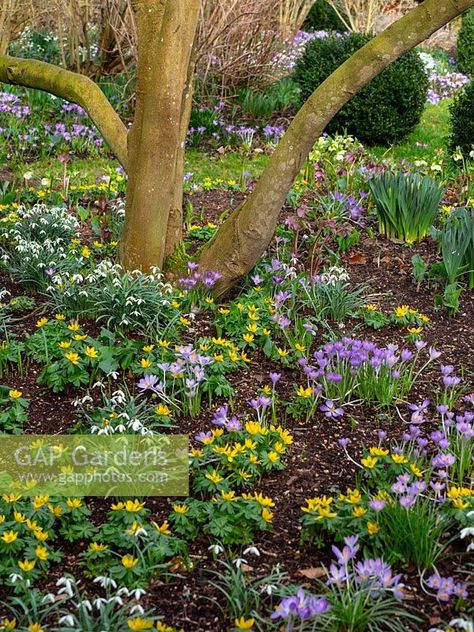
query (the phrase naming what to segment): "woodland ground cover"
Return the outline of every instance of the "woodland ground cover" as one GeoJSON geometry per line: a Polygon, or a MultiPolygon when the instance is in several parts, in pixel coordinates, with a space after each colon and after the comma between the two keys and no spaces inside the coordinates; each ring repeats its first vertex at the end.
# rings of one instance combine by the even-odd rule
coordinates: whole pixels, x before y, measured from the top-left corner
{"type": "Polygon", "coordinates": [[[192,118],[186,177],[185,243],[180,272],[171,282],[156,270],[148,274],[124,272],[117,264],[117,247],[123,220],[126,177],[78,108],[31,91],[11,90],[0,95],[0,124],[2,128],[1,217],[2,280],[0,369],[2,377],[0,422],[5,433],[190,433],[191,493],[188,498],[85,499],[23,496],[18,489],[0,499],[0,533],[3,628],[26,630],[227,630],[231,629],[290,630],[422,630],[472,626],[472,551],[474,539],[474,499],[472,485],[474,418],[473,320],[474,216],[473,158],[448,151],[449,100],[461,80],[455,75],[448,96],[444,91],[450,81],[434,79],[422,122],[402,145],[368,148],[347,134],[321,137],[287,198],[273,243],[251,274],[224,300],[213,298],[214,275],[200,275],[192,256],[249,190],[285,126],[286,115],[264,116],[259,99],[248,95],[233,114],[225,103],[196,108],[192,118]],[[389,187],[391,173],[401,173],[412,194],[389,187]],[[417,211],[415,234],[408,221],[417,211]],[[425,211],[433,199],[434,216],[425,211]]]}

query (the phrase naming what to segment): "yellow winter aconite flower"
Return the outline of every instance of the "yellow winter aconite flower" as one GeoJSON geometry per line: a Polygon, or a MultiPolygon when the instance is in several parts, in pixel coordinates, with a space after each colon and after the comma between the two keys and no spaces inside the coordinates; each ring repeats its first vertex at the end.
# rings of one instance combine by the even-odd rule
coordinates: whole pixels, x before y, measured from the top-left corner
{"type": "Polygon", "coordinates": [[[362,507],[358,506],[357,506],[353,509],[352,513],[354,517],[358,518],[364,516],[367,512],[367,510],[362,507]]]}
{"type": "Polygon", "coordinates": [[[463,487],[457,487],[451,486],[448,491],[447,496],[451,499],[456,499],[464,497],[469,497],[474,496],[474,489],[471,489],[463,487]]]}
{"type": "Polygon", "coordinates": [[[246,343],[250,344],[252,343],[254,339],[254,335],[249,333],[247,333],[243,335],[243,339],[246,343]]]}
{"type": "Polygon", "coordinates": [[[80,325],[76,322],[73,322],[68,325],[68,329],[73,332],[77,331],[80,329],[80,325]]]}
{"type": "Polygon", "coordinates": [[[33,503],[33,507],[37,510],[49,502],[49,498],[51,498],[47,495],[39,495],[34,498],[33,503]]]}
{"type": "MultiPolygon", "coordinates": [[[[169,626],[161,621],[157,621],[156,624],[156,628],[158,632],[176,632],[174,627],[170,626],[169,626]]],[[[184,632],[184,630],[180,630],[179,632],[184,632]]]]}
{"type": "Polygon", "coordinates": [[[48,318],[44,317],[37,321],[36,326],[37,328],[41,328],[44,327],[45,323],[46,325],[48,321],[48,318]]]}
{"type": "Polygon", "coordinates": [[[163,535],[171,535],[171,533],[170,526],[168,521],[164,521],[160,526],[156,522],[152,521],[151,523],[154,528],[160,533],[163,535]]]}
{"type": "Polygon", "coordinates": [[[25,572],[29,572],[34,569],[36,562],[33,560],[18,560],[18,565],[21,570],[25,572]]]}
{"type": "Polygon", "coordinates": [[[121,564],[128,570],[130,570],[135,567],[139,560],[131,555],[126,555],[121,558],[121,564]]]}
{"type": "Polygon", "coordinates": [[[66,500],[66,504],[69,508],[73,509],[77,509],[80,508],[83,504],[82,500],[79,498],[69,498],[66,500]]]}
{"type": "Polygon", "coordinates": [[[268,460],[273,463],[277,462],[279,459],[279,457],[277,453],[273,451],[272,451],[267,454],[267,456],[268,460]]]}
{"type": "Polygon", "coordinates": [[[171,409],[166,405],[161,403],[155,407],[155,413],[160,416],[170,416],[172,413],[171,409]]]}
{"type": "Polygon", "coordinates": [[[0,625],[0,629],[13,630],[16,628],[16,622],[17,624],[15,617],[10,620],[6,618],[2,620],[0,625]]]}
{"type": "Polygon", "coordinates": [[[263,429],[259,422],[250,421],[245,423],[245,429],[248,433],[252,435],[256,435],[263,434],[263,429]]]}
{"type": "Polygon", "coordinates": [[[109,547],[105,544],[96,542],[92,542],[89,547],[93,552],[97,552],[98,553],[106,551],[109,547]]]}
{"type": "Polygon", "coordinates": [[[70,352],[69,352],[64,356],[68,361],[77,366],[79,363],[79,357],[78,353],[72,351],[70,352]]]}
{"type": "Polygon", "coordinates": [[[304,398],[304,399],[312,397],[313,393],[313,388],[310,386],[306,388],[304,386],[300,385],[298,388],[296,393],[298,397],[304,398]]]}
{"type": "Polygon", "coordinates": [[[407,462],[407,458],[404,455],[400,454],[393,453],[392,452],[391,457],[394,462],[395,463],[399,464],[403,464],[407,462]]]}
{"type": "Polygon", "coordinates": [[[321,496],[323,497],[317,497],[305,499],[306,506],[301,507],[301,511],[308,513],[312,511],[316,511],[323,507],[329,507],[333,501],[333,497],[321,496]]]}
{"type": "Polygon", "coordinates": [[[378,308],[377,305],[373,304],[368,304],[364,306],[367,311],[377,311],[378,308]]]}
{"type": "Polygon", "coordinates": [[[283,358],[288,356],[290,352],[287,349],[277,348],[277,352],[279,356],[283,358]]]}
{"type": "Polygon", "coordinates": [[[237,499],[236,498],[235,491],[231,490],[230,489],[227,493],[223,490],[221,490],[222,501],[223,500],[227,502],[232,502],[237,499]]]}
{"type": "Polygon", "coordinates": [[[272,522],[274,515],[268,508],[264,507],[262,510],[262,518],[265,522],[270,523],[272,522]]]}
{"type": "Polygon", "coordinates": [[[18,390],[14,389],[13,389],[9,391],[9,397],[12,399],[18,399],[22,396],[22,392],[18,390]]]}
{"type": "Polygon", "coordinates": [[[179,317],[179,322],[184,326],[189,326],[191,323],[191,321],[182,316],[179,317]]]}
{"type": "Polygon", "coordinates": [[[408,314],[409,310],[409,306],[407,305],[401,305],[403,306],[398,306],[395,310],[395,315],[400,318],[402,318],[406,316],[408,314]]]}
{"type": "Polygon", "coordinates": [[[223,478],[215,471],[217,470],[212,470],[214,471],[210,473],[206,473],[205,478],[210,481],[216,484],[217,484],[223,480],[223,478]]]}
{"type": "Polygon", "coordinates": [[[367,528],[369,535],[374,535],[378,533],[379,531],[379,527],[377,523],[370,521],[368,522],[367,523],[367,528]]]}
{"type": "Polygon", "coordinates": [[[66,317],[65,316],[64,314],[58,313],[56,314],[55,315],[55,319],[59,321],[64,321],[66,317]]]}
{"type": "Polygon", "coordinates": [[[423,331],[423,327],[410,327],[407,329],[409,333],[413,335],[417,335],[421,333],[423,331]]]}
{"type": "Polygon", "coordinates": [[[253,627],[255,622],[254,618],[245,619],[242,615],[239,619],[235,619],[234,623],[235,627],[239,630],[251,630],[253,627]]]}
{"type": "Polygon", "coordinates": [[[176,513],[183,515],[187,513],[189,511],[189,507],[187,505],[179,504],[175,504],[171,506],[175,512],[176,513]]]}
{"type": "Polygon", "coordinates": [[[42,561],[46,561],[49,555],[47,548],[41,545],[38,545],[35,549],[35,554],[38,559],[42,561]]]}
{"type": "Polygon", "coordinates": [[[372,447],[368,450],[372,456],[386,456],[389,454],[389,450],[387,449],[382,448],[378,447],[372,447]]]}
{"type": "Polygon", "coordinates": [[[246,326],[246,330],[251,333],[256,333],[258,330],[258,326],[257,324],[253,322],[246,326]]]}
{"type": "Polygon", "coordinates": [[[141,531],[142,529],[143,531],[143,525],[137,522],[138,521],[133,521],[133,522],[130,528],[125,531],[126,534],[132,536],[138,536],[141,531]]]}
{"type": "Polygon", "coordinates": [[[47,540],[49,536],[48,532],[43,531],[43,530],[39,528],[34,530],[34,535],[36,539],[43,542],[47,540]]]}
{"type": "Polygon", "coordinates": [[[86,347],[85,354],[87,357],[92,358],[94,359],[98,357],[98,353],[96,349],[93,347],[88,347],[90,346],[86,347]]]}
{"type": "Polygon", "coordinates": [[[280,436],[282,442],[286,445],[291,445],[293,442],[293,437],[289,432],[288,430],[280,428],[282,427],[280,426],[276,427],[273,425],[269,428],[273,431],[277,431],[280,436]]]}
{"type": "Polygon", "coordinates": [[[373,469],[377,463],[379,458],[370,456],[362,459],[361,458],[361,462],[364,467],[368,469],[373,469]]]}
{"type": "Polygon", "coordinates": [[[455,508],[463,510],[469,507],[469,503],[460,499],[454,499],[452,502],[452,504],[455,508]]]}
{"type": "Polygon", "coordinates": [[[142,350],[146,353],[147,353],[151,352],[154,348],[155,346],[154,344],[150,344],[143,347],[142,346],[142,350]]]}
{"type": "Polygon", "coordinates": [[[140,617],[136,617],[128,620],[127,624],[130,630],[134,632],[139,632],[139,631],[151,629],[153,626],[153,621],[148,620],[140,617]]]}
{"type": "Polygon", "coordinates": [[[303,345],[299,343],[295,343],[294,348],[298,351],[302,353],[306,350],[306,347],[303,345]]]}
{"type": "Polygon", "coordinates": [[[223,314],[221,315],[226,315],[230,313],[230,309],[225,308],[221,307],[219,308],[218,309],[218,313],[223,314]]]}
{"type": "Polygon", "coordinates": [[[18,537],[18,533],[12,530],[11,530],[2,534],[1,538],[6,544],[10,544],[16,541],[18,537]]]}
{"type": "Polygon", "coordinates": [[[162,339],[161,339],[157,341],[158,346],[162,348],[169,348],[170,344],[169,341],[162,339]]]}
{"type": "Polygon", "coordinates": [[[17,494],[11,494],[7,495],[3,495],[2,497],[4,501],[8,503],[12,503],[16,502],[21,499],[21,495],[17,494]]]}
{"type": "Polygon", "coordinates": [[[28,632],[43,632],[43,629],[39,622],[35,622],[37,623],[30,624],[28,627],[28,632]]]}
{"type": "Polygon", "coordinates": [[[421,478],[423,474],[422,475],[422,471],[414,464],[410,464],[410,469],[415,476],[419,478],[421,478]]]}
{"type": "Polygon", "coordinates": [[[49,504],[48,507],[49,510],[51,514],[52,514],[56,517],[60,517],[62,514],[62,509],[59,505],[55,506],[51,504],[49,504]]]}
{"type": "Polygon", "coordinates": [[[69,341],[62,341],[58,343],[58,346],[62,349],[66,349],[70,347],[71,346],[71,342],[69,341]]]}
{"type": "Polygon", "coordinates": [[[259,492],[254,492],[254,499],[263,507],[274,507],[275,505],[274,501],[270,497],[266,496],[259,492]]]}
{"type": "Polygon", "coordinates": [[[82,341],[86,340],[87,336],[86,334],[77,334],[73,336],[73,339],[76,341],[82,341]]]}
{"type": "Polygon", "coordinates": [[[358,504],[361,502],[362,498],[361,492],[357,489],[352,490],[351,488],[347,488],[346,492],[346,496],[342,494],[339,496],[340,500],[344,501],[350,504],[358,504]]]}
{"type": "Polygon", "coordinates": [[[81,255],[85,258],[89,258],[91,253],[89,248],[86,246],[84,246],[81,251],[81,255]]]}
{"type": "Polygon", "coordinates": [[[127,500],[126,502],[120,501],[118,503],[110,505],[112,510],[117,511],[124,510],[129,513],[138,513],[144,508],[145,504],[144,502],[141,502],[137,499],[133,500],[127,500]]]}

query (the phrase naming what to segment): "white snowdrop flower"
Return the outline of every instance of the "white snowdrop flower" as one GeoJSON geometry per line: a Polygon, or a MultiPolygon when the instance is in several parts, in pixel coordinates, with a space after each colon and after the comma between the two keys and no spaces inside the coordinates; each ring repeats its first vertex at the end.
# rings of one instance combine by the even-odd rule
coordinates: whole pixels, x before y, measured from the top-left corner
{"type": "Polygon", "coordinates": [[[118,588],[117,587],[117,583],[111,578],[107,576],[99,576],[94,579],[94,583],[99,583],[102,588],[107,588],[111,587],[114,589],[118,588]]]}
{"type": "Polygon", "coordinates": [[[463,539],[468,536],[474,536],[474,527],[465,527],[467,528],[463,528],[460,533],[460,538],[463,539]]]}
{"type": "Polygon", "coordinates": [[[467,632],[474,632],[474,621],[465,619],[458,618],[450,621],[449,625],[451,626],[455,626],[464,630],[467,632]]]}
{"type": "Polygon", "coordinates": [[[76,622],[73,616],[69,614],[64,616],[60,618],[58,622],[63,625],[67,625],[70,627],[74,627],[76,623],[76,622]]]}
{"type": "Polygon", "coordinates": [[[136,604],[131,608],[130,613],[133,614],[143,615],[145,611],[143,607],[139,604],[136,604]]]}
{"type": "Polygon", "coordinates": [[[57,597],[56,596],[54,593],[48,593],[42,598],[41,603],[53,603],[55,602],[57,597]]]}
{"type": "Polygon", "coordinates": [[[62,594],[67,593],[71,598],[74,594],[73,588],[75,585],[75,580],[71,578],[67,577],[63,577],[56,581],[56,586],[61,587],[57,594],[62,594]]]}
{"type": "Polygon", "coordinates": [[[271,595],[273,594],[277,587],[275,585],[267,584],[269,585],[264,585],[261,589],[261,593],[265,593],[270,596],[271,595]]]}
{"type": "Polygon", "coordinates": [[[209,552],[210,551],[215,555],[217,555],[223,552],[224,550],[224,549],[221,545],[217,544],[214,544],[208,547],[209,552]]]}
{"type": "Polygon", "coordinates": [[[236,567],[239,568],[240,568],[242,564],[247,564],[247,560],[243,558],[236,558],[233,562],[236,567]]]}
{"type": "Polygon", "coordinates": [[[22,576],[18,574],[14,573],[11,573],[9,576],[10,581],[14,584],[15,583],[20,580],[22,580],[22,576]]]}
{"type": "Polygon", "coordinates": [[[257,547],[253,546],[249,546],[251,547],[246,548],[243,552],[244,555],[251,554],[251,555],[260,556],[260,552],[257,547]]]}

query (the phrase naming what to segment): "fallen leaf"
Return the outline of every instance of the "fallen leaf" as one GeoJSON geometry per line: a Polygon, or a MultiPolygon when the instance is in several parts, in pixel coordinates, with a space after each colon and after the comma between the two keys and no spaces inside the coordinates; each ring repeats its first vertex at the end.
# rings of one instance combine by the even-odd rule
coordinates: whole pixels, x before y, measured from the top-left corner
{"type": "Polygon", "coordinates": [[[297,570],[297,574],[304,577],[308,579],[315,579],[325,577],[326,573],[322,567],[312,567],[308,568],[297,570]]]}
{"type": "Polygon", "coordinates": [[[355,252],[349,256],[349,264],[352,265],[364,265],[367,263],[367,259],[365,255],[363,253],[359,252],[355,252]]]}
{"type": "Polygon", "coordinates": [[[442,621],[441,617],[439,616],[429,616],[429,621],[430,625],[437,625],[441,623],[442,621]]]}

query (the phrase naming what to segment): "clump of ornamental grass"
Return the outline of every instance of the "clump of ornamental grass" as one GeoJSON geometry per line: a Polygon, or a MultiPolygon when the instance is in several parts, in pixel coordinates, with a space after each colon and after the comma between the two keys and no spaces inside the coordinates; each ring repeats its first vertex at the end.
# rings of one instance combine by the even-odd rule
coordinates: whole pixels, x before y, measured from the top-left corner
{"type": "Polygon", "coordinates": [[[375,204],[380,233],[391,239],[396,239],[410,244],[419,241],[429,234],[430,229],[435,220],[444,190],[436,181],[429,177],[416,174],[400,172],[396,173],[386,172],[372,178],[369,182],[369,188],[375,204]]]}

